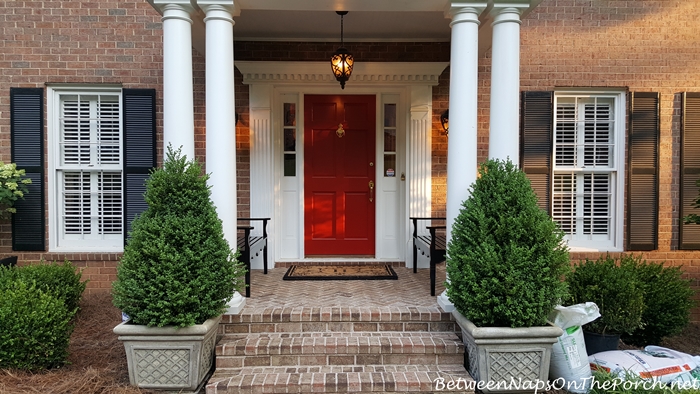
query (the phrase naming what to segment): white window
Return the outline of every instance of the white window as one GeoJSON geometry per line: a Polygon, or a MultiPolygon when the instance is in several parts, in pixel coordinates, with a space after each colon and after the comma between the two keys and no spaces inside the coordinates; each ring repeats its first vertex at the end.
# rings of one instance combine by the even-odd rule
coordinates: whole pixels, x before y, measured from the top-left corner
{"type": "Polygon", "coordinates": [[[568,243],[572,250],[584,250],[611,251],[622,250],[623,213],[624,125],[624,93],[591,93],[555,92],[554,157],[552,180],[552,215],[567,235],[568,243]]]}
{"type": "Polygon", "coordinates": [[[50,166],[49,193],[50,249],[60,251],[122,251],[124,236],[122,154],[121,89],[82,89],[53,87],[49,89],[49,158],[50,166]]]}

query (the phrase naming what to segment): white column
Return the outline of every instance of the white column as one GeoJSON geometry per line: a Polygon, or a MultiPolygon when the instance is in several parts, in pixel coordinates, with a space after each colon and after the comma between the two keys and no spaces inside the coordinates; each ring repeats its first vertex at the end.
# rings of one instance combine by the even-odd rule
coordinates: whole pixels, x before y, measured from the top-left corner
{"type": "MultiPolygon", "coordinates": [[[[478,44],[479,16],[486,6],[486,2],[462,2],[453,4],[449,12],[452,19],[451,26],[450,84],[449,95],[449,125],[447,171],[447,239],[451,240],[451,230],[462,204],[469,196],[469,187],[476,180],[477,164],[477,99],[478,77],[478,44]]],[[[438,298],[439,304],[447,313],[455,309],[444,291],[438,298]]]]}
{"type": "Polygon", "coordinates": [[[489,158],[500,159],[504,160],[508,158],[517,165],[519,164],[519,122],[520,82],[520,15],[524,8],[528,7],[528,2],[518,4],[511,0],[500,2],[496,1],[492,11],[493,19],[491,83],[489,150],[489,158]]]}
{"type": "Polygon", "coordinates": [[[194,113],[193,90],[192,55],[192,21],[189,14],[194,10],[188,1],[156,1],[155,4],[161,6],[163,27],[163,138],[164,148],[171,144],[174,149],[182,148],[182,154],[186,155],[188,159],[194,159],[194,113]]]}
{"type": "Polygon", "coordinates": [[[206,25],[206,169],[210,174],[211,198],[223,223],[224,236],[232,247],[236,246],[237,217],[235,114],[234,83],[233,27],[234,23],[231,12],[221,5],[204,5],[199,3],[206,13],[204,20],[206,25]]]}
{"type": "MultiPolygon", "coordinates": [[[[237,180],[236,163],[234,75],[233,29],[234,21],[232,17],[234,9],[231,1],[214,2],[210,1],[198,1],[198,5],[205,11],[206,41],[206,167],[210,177],[211,197],[223,226],[224,236],[233,249],[237,244],[237,180]]],[[[229,305],[229,313],[239,312],[246,300],[235,293],[229,305]]]]}

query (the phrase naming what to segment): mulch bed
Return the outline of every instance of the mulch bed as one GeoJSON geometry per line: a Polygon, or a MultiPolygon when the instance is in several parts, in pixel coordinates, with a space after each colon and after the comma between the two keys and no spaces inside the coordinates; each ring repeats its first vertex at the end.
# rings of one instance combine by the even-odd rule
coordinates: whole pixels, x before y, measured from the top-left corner
{"type": "MultiPolygon", "coordinates": [[[[154,394],[152,390],[143,390],[129,386],[128,374],[123,345],[117,340],[117,336],[112,331],[113,327],[121,322],[121,313],[111,302],[111,295],[106,293],[84,294],[75,330],[71,338],[69,364],[62,368],[39,373],[0,370],[0,393],[23,394],[27,393],[60,394],[154,394]]],[[[690,324],[681,335],[665,340],[661,345],[693,355],[700,355],[700,324],[690,324]]]]}
{"type": "Polygon", "coordinates": [[[680,335],[663,340],[661,346],[667,347],[679,351],[690,354],[695,356],[700,355],[700,324],[691,324],[686,327],[680,335]]]}

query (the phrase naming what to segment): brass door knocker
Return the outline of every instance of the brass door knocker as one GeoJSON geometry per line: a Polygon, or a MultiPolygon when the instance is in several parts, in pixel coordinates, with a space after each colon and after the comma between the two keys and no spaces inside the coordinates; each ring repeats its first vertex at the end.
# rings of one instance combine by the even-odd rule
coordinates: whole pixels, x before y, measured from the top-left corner
{"type": "Polygon", "coordinates": [[[345,135],[345,131],[343,127],[343,124],[341,123],[336,131],[337,136],[340,138],[341,138],[345,135]]]}

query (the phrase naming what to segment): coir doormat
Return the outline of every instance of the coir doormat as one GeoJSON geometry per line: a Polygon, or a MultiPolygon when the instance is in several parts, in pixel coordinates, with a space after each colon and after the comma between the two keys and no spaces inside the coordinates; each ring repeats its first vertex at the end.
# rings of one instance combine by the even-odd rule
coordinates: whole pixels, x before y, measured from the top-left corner
{"type": "Polygon", "coordinates": [[[384,280],[388,279],[393,280],[397,280],[397,275],[390,265],[373,265],[351,266],[327,265],[300,265],[294,264],[288,269],[283,278],[285,280],[384,280]]]}

